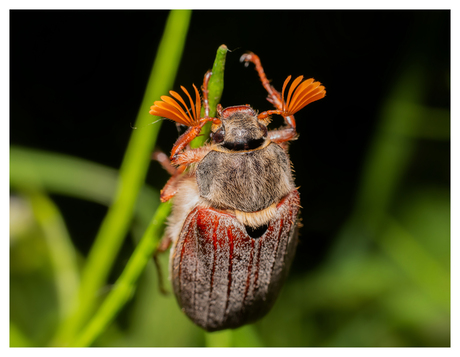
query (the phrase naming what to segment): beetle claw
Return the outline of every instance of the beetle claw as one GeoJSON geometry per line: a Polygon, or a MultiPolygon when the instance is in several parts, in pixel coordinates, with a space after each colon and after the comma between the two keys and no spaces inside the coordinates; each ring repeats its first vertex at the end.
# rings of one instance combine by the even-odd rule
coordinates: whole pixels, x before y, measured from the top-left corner
{"type": "Polygon", "coordinates": [[[252,53],[247,53],[243,54],[240,58],[240,62],[244,62],[244,66],[247,67],[249,66],[249,62],[251,62],[252,58],[252,53]]]}

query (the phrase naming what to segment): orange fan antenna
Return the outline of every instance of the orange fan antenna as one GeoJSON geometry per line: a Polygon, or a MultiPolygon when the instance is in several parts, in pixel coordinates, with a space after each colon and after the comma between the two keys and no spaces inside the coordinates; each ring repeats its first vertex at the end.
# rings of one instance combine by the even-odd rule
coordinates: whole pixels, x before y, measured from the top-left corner
{"type": "Polygon", "coordinates": [[[283,99],[282,110],[288,115],[292,115],[294,114],[310,103],[320,99],[324,97],[326,93],[325,87],[319,82],[315,82],[313,78],[302,81],[304,76],[300,76],[295,79],[290,86],[286,100],[284,98],[284,93],[288,83],[291,79],[290,75],[284,82],[282,90],[282,101],[283,99]]]}
{"type": "Polygon", "coordinates": [[[155,101],[153,106],[151,106],[149,113],[153,115],[163,117],[169,119],[186,126],[196,126],[200,124],[201,114],[201,99],[198,91],[195,85],[193,84],[195,91],[195,104],[193,101],[188,91],[182,85],[181,87],[182,91],[187,95],[190,103],[190,110],[182,97],[177,92],[171,91],[169,92],[174,99],[168,96],[161,96],[161,101],[155,101]]]}

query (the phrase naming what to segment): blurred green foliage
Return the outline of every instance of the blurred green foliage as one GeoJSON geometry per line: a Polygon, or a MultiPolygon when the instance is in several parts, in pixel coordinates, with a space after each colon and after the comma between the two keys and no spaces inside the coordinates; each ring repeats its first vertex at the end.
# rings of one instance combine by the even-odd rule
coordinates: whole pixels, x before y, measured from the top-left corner
{"type": "MultiPolygon", "coordinates": [[[[426,66],[410,66],[402,74],[392,90],[382,103],[377,126],[361,174],[352,212],[334,240],[325,259],[318,266],[304,274],[291,275],[272,311],[260,322],[231,331],[205,333],[186,318],[171,295],[163,296],[159,292],[156,272],[151,260],[145,260],[146,266],[138,281],[132,280],[122,298],[90,337],[81,338],[81,333],[104,312],[104,303],[119,287],[110,286],[108,275],[126,234],[130,229],[135,241],[139,243],[147,228],[158,229],[151,220],[158,206],[158,190],[143,184],[158,127],[152,126],[142,150],[136,147],[134,157],[141,160],[137,177],[126,186],[119,179],[126,171],[133,172],[133,166],[125,162],[119,171],[77,158],[13,146],[10,153],[10,180],[12,192],[10,203],[10,346],[92,345],[97,346],[207,346],[211,347],[278,346],[450,346],[450,189],[429,181],[415,184],[408,176],[421,141],[450,142],[450,111],[427,105],[426,66]],[[75,246],[60,212],[49,194],[59,194],[95,202],[110,207],[108,217],[120,195],[125,197],[115,217],[104,220],[110,232],[102,246],[84,257],[75,246]],[[97,280],[87,290],[81,288],[88,276],[97,280]],[[119,238],[113,241],[113,227],[119,238]],[[71,319],[77,312],[78,322],[71,319]],[[103,272],[98,273],[101,262],[103,272]]],[[[188,12],[172,12],[170,20],[183,29],[168,33],[179,41],[173,52],[178,65],[189,18],[188,12]]],[[[168,88],[146,93],[147,109],[151,101],[170,88],[176,70],[163,67],[156,74],[170,71],[170,81],[159,81],[168,88]]],[[[145,118],[135,126],[145,125],[151,118],[145,118]]],[[[168,256],[162,255],[162,263],[166,268],[168,256]]]]}

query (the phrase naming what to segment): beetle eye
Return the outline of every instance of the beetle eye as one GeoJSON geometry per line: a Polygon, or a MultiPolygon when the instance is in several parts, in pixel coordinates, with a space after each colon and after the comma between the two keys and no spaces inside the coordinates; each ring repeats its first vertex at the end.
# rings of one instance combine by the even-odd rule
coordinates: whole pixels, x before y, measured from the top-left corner
{"type": "Polygon", "coordinates": [[[216,132],[211,134],[212,138],[212,140],[216,143],[221,143],[224,139],[225,131],[223,127],[220,127],[216,132]]]}

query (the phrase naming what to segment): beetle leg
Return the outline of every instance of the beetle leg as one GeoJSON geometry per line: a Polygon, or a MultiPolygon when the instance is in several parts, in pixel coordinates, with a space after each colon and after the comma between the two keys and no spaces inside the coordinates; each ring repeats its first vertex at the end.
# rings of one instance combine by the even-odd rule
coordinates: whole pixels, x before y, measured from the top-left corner
{"type": "Polygon", "coordinates": [[[160,199],[162,202],[166,202],[173,198],[177,192],[177,185],[178,179],[181,173],[185,170],[186,166],[184,165],[180,165],[176,170],[174,174],[167,182],[163,188],[160,193],[160,199]]]}
{"type": "Polygon", "coordinates": [[[164,295],[168,295],[169,291],[165,288],[162,269],[161,264],[159,260],[159,254],[164,253],[170,246],[172,241],[171,240],[169,236],[164,236],[160,242],[160,243],[157,249],[153,255],[153,259],[157,272],[158,279],[160,292],[164,295]]]}
{"type": "Polygon", "coordinates": [[[262,120],[273,114],[282,115],[289,127],[283,129],[273,130],[268,132],[268,137],[271,141],[279,144],[285,142],[290,141],[295,139],[297,135],[294,117],[292,116],[286,116],[284,112],[280,110],[271,110],[260,113],[258,116],[258,119],[262,120]]]}
{"type": "Polygon", "coordinates": [[[173,198],[177,192],[176,184],[177,180],[177,176],[172,176],[167,182],[163,188],[160,192],[160,198],[161,202],[166,202],[173,198]]]}
{"type": "MultiPolygon", "coordinates": [[[[239,61],[244,62],[247,67],[248,62],[252,62],[255,66],[255,68],[259,76],[263,86],[269,94],[267,100],[274,105],[275,108],[279,111],[283,111],[283,99],[280,94],[269,82],[265,74],[264,70],[262,66],[259,58],[255,53],[249,52],[250,53],[243,54],[239,61]]],[[[293,115],[287,116],[283,115],[284,120],[288,126],[295,129],[296,125],[295,120],[293,115]]]]}
{"type": "Polygon", "coordinates": [[[203,99],[204,115],[205,117],[209,117],[209,112],[208,87],[209,80],[212,74],[212,71],[208,70],[205,75],[204,78],[202,87],[203,99]]]}
{"type": "Polygon", "coordinates": [[[217,118],[205,117],[201,119],[200,124],[188,128],[187,131],[182,134],[176,141],[171,151],[170,159],[174,163],[177,157],[181,152],[183,150],[189,145],[191,141],[197,137],[200,133],[202,128],[207,122],[211,121],[214,123],[220,123],[220,120],[217,118]]]}
{"type": "Polygon", "coordinates": [[[185,167],[174,167],[171,163],[166,154],[158,150],[152,154],[152,159],[158,161],[161,165],[171,176],[163,188],[160,193],[160,199],[162,202],[166,202],[172,198],[176,194],[177,190],[176,186],[177,180],[180,174],[184,171],[185,167]]]}
{"type": "Polygon", "coordinates": [[[270,111],[265,111],[259,114],[258,114],[257,118],[260,120],[266,119],[268,117],[275,114],[278,115],[283,115],[283,112],[280,110],[268,110],[270,111]]]}
{"type": "MultiPolygon", "coordinates": [[[[165,202],[172,198],[177,192],[176,185],[177,179],[181,173],[184,169],[180,167],[178,168],[174,167],[171,163],[166,154],[160,151],[161,150],[156,150],[152,155],[152,159],[159,162],[164,169],[172,176],[161,191],[160,198],[162,202],[165,202]]],[[[159,283],[159,289],[161,293],[165,295],[170,294],[165,287],[161,265],[158,258],[159,254],[165,252],[169,247],[171,243],[170,236],[164,235],[159,244],[159,245],[153,255],[153,259],[155,266],[157,270],[157,274],[159,283]]]]}
{"type": "Polygon", "coordinates": [[[279,92],[272,86],[270,85],[269,81],[266,76],[263,68],[260,61],[259,57],[255,54],[251,52],[249,52],[242,55],[239,62],[245,62],[245,66],[248,66],[248,62],[252,62],[255,66],[256,71],[257,71],[263,86],[269,94],[268,101],[272,103],[278,110],[282,110],[282,99],[279,92]]]}
{"type": "Polygon", "coordinates": [[[175,165],[187,165],[201,161],[209,152],[212,148],[209,146],[204,146],[194,149],[192,149],[186,150],[176,155],[171,162],[175,165]]]}
{"type": "Polygon", "coordinates": [[[201,161],[209,152],[211,150],[210,146],[206,146],[195,149],[189,149],[175,155],[171,162],[166,158],[159,154],[154,154],[163,167],[169,171],[172,175],[161,191],[160,195],[160,199],[162,202],[166,202],[173,198],[177,192],[177,185],[178,179],[180,175],[186,168],[190,164],[201,161]],[[177,168],[174,168],[172,164],[179,165],[177,168]]]}
{"type": "Polygon", "coordinates": [[[152,159],[160,163],[163,168],[164,169],[172,176],[176,175],[177,168],[172,165],[169,159],[166,154],[159,150],[155,150],[155,151],[152,155],[152,159]]]}
{"type": "Polygon", "coordinates": [[[203,121],[201,124],[196,126],[190,127],[177,139],[171,151],[171,153],[170,157],[171,161],[195,138],[198,136],[202,128],[206,122],[207,121],[203,121]]]}
{"type": "Polygon", "coordinates": [[[282,129],[269,131],[268,133],[268,137],[271,141],[276,143],[279,144],[284,143],[288,141],[295,140],[297,136],[297,133],[295,129],[295,128],[290,127],[292,128],[288,128],[282,129]]]}

